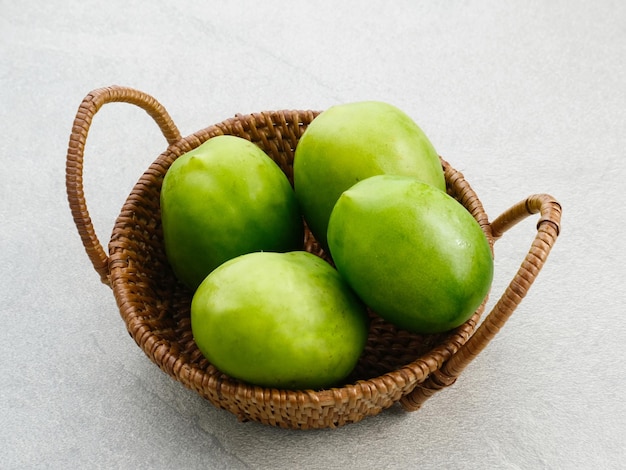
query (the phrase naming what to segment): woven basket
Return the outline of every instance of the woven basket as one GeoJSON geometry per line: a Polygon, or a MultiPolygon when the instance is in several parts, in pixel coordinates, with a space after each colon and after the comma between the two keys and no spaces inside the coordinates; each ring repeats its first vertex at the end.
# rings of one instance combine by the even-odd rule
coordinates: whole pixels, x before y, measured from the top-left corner
{"type": "MultiPolygon", "coordinates": [[[[561,207],[553,198],[544,194],[530,196],[490,222],[478,198],[461,173],[442,160],[448,192],[467,208],[481,226],[491,245],[513,225],[532,214],[539,214],[536,235],[529,251],[514,278],[488,315],[480,322],[485,304],[462,326],[450,332],[433,335],[418,335],[399,330],[370,312],[372,319],[367,345],[355,370],[343,386],[331,389],[294,391],[263,388],[238,381],[221,373],[203,357],[194,342],[190,327],[190,291],[178,283],[165,257],[160,220],[159,198],[163,177],[174,160],[212,137],[223,134],[235,135],[252,141],[265,151],[293,182],[293,155],[300,136],[318,113],[313,111],[274,111],[236,116],[183,138],[164,108],[151,96],[130,88],[115,86],[95,90],[87,95],[78,109],[69,142],[66,171],[67,195],[75,223],[89,258],[104,283],[111,287],[122,317],[130,334],[148,357],[170,376],[201,395],[217,407],[230,411],[243,421],[252,420],[275,426],[304,429],[335,427],[360,421],[398,403],[408,411],[416,410],[437,391],[452,384],[471,360],[479,354],[504,324],[524,297],[544,263],[559,233],[561,207]],[[126,102],[144,109],[156,122],[169,145],[142,175],[125,202],[117,219],[106,252],[97,238],[87,210],[82,183],[84,147],[93,117],[105,103],[126,102]]],[[[307,230],[302,248],[323,257],[327,256],[307,230]]]]}

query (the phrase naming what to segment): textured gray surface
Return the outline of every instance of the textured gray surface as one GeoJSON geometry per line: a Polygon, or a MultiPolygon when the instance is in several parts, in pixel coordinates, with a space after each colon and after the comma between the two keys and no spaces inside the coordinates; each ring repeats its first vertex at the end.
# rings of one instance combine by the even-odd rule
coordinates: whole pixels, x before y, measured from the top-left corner
{"type": "MultiPolygon", "coordinates": [[[[624,180],[626,169],[626,3],[617,1],[413,2],[191,2],[88,1],[0,2],[0,150],[2,182],[0,189],[0,467],[5,468],[477,468],[620,468],[626,459],[623,437],[626,433],[624,285],[624,180]],[[152,94],[165,105],[184,135],[239,113],[284,108],[323,109],[335,103],[376,98],[396,104],[413,116],[442,154],[469,179],[491,217],[532,193],[551,192],[564,205],[563,232],[544,270],[512,319],[454,386],[436,395],[419,412],[407,414],[394,408],[374,418],[333,431],[293,432],[247,423],[214,408],[157,369],[127,335],[110,290],[98,281],[75,231],[64,194],[64,158],[72,121],[80,100],[90,89],[113,84],[130,85],[152,94]]],[[[138,176],[166,146],[155,125],[142,111],[122,104],[106,106],[94,121],[86,152],[85,189],[97,233],[105,244],[117,214],[138,176]]],[[[519,225],[498,242],[494,300],[511,278],[534,237],[534,220],[519,225]]]]}

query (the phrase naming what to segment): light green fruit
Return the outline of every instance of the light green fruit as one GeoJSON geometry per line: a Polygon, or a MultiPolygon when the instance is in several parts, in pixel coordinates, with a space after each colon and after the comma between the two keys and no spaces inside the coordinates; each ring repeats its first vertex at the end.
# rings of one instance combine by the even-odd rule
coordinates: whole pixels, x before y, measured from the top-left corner
{"type": "Polygon", "coordinates": [[[443,191],[409,177],[381,175],[360,182],[342,194],[331,215],[328,232],[330,251],[338,270],[364,302],[386,320],[406,330],[421,333],[435,333],[449,330],[462,324],[469,319],[488,294],[493,276],[493,260],[490,245],[479,224],[461,204],[443,191]]]}
{"type": "Polygon", "coordinates": [[[257,251],[289,251],[301,248],[303,243],[303,224],[294,192],[286,176],[274,161],[253,143],[235,136],[218,136],[210,139],[195,149],[179,157],[171,166],[165,175],[160,197],[163,234],[167,258],[177,277],[190,288],[195,289],[210,272],[224,262],[242,254],[257,251]]]}
{"type": "Polygon", "coordinates": [[[205,357],[220,370],[232,377],[261,386],[288,389],[320,389],[338,384],[353,370],[365,345],[369,322],[364,306],[334,268],[325,261],[307,252],[299,251],[287,253],[253,253],[240,256],[225,263],[212,272],[197,289],[191,304],[191,325],[195,342],[205,357]]]}
{"type": "Polygon", "coordinates": [[[323,247],[327,247],[326,236],[329,217],[336,201],[342,193],[356,183],[371,176],[382,174],[393,174],[411,176],[445,191],[445,180],[439,156],[426,135],[408,115],[393,105],[378,101],[364,101],[333,106],[316,117],[303,134],[297,145],[294,158],[294,188],[303,214],[312,232],[323,247]]]}

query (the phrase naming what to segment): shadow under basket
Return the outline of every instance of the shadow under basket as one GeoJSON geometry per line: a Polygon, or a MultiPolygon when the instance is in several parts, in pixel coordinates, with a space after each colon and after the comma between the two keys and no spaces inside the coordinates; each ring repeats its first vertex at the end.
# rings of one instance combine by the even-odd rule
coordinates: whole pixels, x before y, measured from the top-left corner
{"type": "MultiPolygon", "coordinates": [[[[482,318],[485,302],[466,323],[451,332],[432,335],[419,335],[400,330],[371,313],[372,319],[367,344],[356,368],[344,385],[324,390],[281,390],[254,386],[234,379],[220,372],[203,357],[193,339],[190,324],[190,305],[192,293],[177,281],[165,257],[161,227],[159,200],[164,175],[174,160],[214,136],[225,134],[239,136],[256,144],[270,156],[293,183],[293,156],[298,140],[318,112],[286,110],[239,115],[201,130],[183,138],[163,106],[151,96],[128,87],[112,86],[91,91],[79,106],[70,137],[66,166],[66,184],[69,203],[75,223],[89,258],[104,283],[111,287],[122,317],[130,334],[145,354],[165,372],[218,407],[229,411],[243,421],[256,421],[273,426],[302,429],[339,427],[379,413],[398,402],[407,411],[415,411],[434,393],[452,384],[463,370],[483,349],[497,333],[523,299],[544,263],[559,233],[561,210],[560,204],[547,194],[531,195],[490,222],[477,196],[462,175],[442,159],[448,193],[458,200],[478,221],[491,245],[512,226],[532,214],[539,214],[535,238],[517,273],[491,311],[482,318]],[[93,117],[105,103],[126,102],[142,108],[154,119],[169,145],[139,179],[123,206],[112,231],[107,254],[96,236],[86,205],[83,189],[83,158],[86,140],[93,117]]],[[[326,256],[308,230],[302,248],[322,257],[326,256]]]]}

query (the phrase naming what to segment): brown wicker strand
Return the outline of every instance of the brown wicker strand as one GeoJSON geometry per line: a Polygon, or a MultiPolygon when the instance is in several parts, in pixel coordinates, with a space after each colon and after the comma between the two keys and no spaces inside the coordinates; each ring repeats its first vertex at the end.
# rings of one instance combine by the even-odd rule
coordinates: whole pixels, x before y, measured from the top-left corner
{"type": "Polygon", "coordinates": [[[86,204],[83,187],[83,161],[86,139],[94,116],[104,104],[115,102],[125,102],[133,104],[143,109],[154,119],[169,144],[173,144],[181,139],[180,133],[165,109],[156,99],[140,91],[125,87],[113,86],[94,90],[85,97],[79,108],[75,118],[69,142],[66,163],[66,186],[68,199],[73,218],[88,256],[100,276],[102,282],[108,285],[109,281],[108,257],[98,239],[93,226],[86,204]]]}

